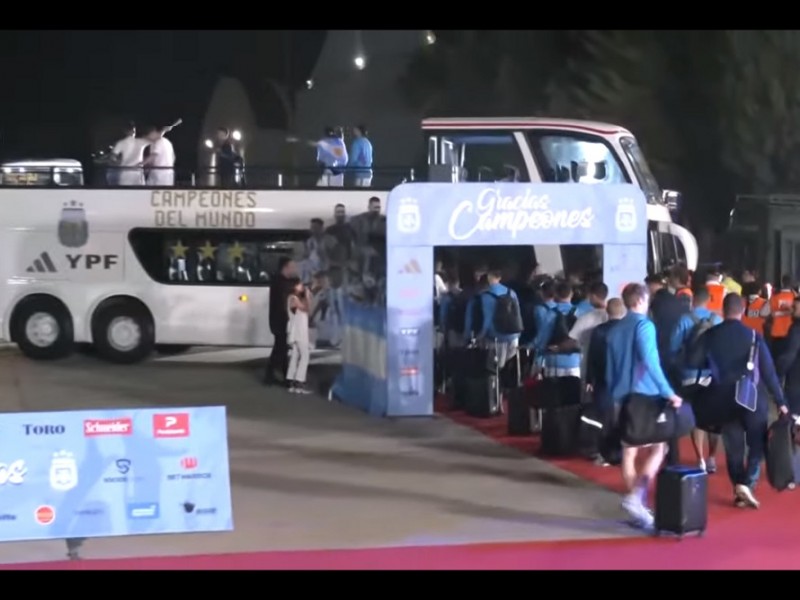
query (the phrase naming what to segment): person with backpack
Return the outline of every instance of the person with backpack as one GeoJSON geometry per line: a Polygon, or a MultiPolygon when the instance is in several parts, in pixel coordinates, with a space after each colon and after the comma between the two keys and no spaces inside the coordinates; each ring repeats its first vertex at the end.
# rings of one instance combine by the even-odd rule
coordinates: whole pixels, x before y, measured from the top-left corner
{"type": "Polygon", "coordinates": [[[543,374],[545,378],[557,379],[559,383],[559,394],[563,397],[570,397],[575,396],[575,402],[580,400],[580,352],[576,349],[562,351],[559,347],[569,339],[569,333],[577,320],[575,307],[572,303],[572,287],[568,282],[563,281],[556,284],[554,304],[538,332],[535,346],[543,351],[543,374]]]}
{"type": "MultiPolygon", "coordinates": [[[[704,335],[708,330],[722,322],[722,318],[707,307],[711,295],[706,287],[701,287],[693,292],[693,307],[691,311],[680,318],[672,336],[671,345],[673,354],[672,363],[681,367],[681,396],[685,398],[694,398],[702,395],[711,383],[711,373],[709,369],[698,369],[689,367],[689,357],[695,355],[704,335]]],[[[719,435],[706,432],[696,427],[691,436],[699,467],[709,473],[716,473],[716,456],[719,445],[719,435]],[[708,438],[709,456],[706,461],[704,450],[706,435],[708,438]]]]}
{"type": "Polygon", "coordinates": [[[502,275],[501,270],[493,269],[487,275],[488,288],[480,294],[480,301],[483,323],[476,338],[490,344],[496,343],[498,368],[502,369],[510,359],[515,356],[518,348],[519,337],[523,330],[523,325],[518,298],[515,292],[501,283],[502,275]]]}
{"type": "Polygon", "coordinates": [[[462,293],[465,297],[464,308],[464,322],[463,337],[466,344],[478,338],[484,323],[481,294],[489,289],[488,275],[485,273],[479,275],[474,286],[470,288],[465,288],[462,293]]]}

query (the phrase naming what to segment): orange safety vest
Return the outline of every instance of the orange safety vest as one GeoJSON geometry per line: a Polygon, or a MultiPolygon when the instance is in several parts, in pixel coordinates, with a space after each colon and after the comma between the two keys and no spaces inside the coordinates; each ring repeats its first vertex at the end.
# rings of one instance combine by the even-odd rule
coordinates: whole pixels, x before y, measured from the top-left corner
{"type": "Polygon", "coordinates": [[[707,282],[706,287],[710,296],[707,306],[709,310],[719,315],[722,315],[724,297],[725,297],[727,290],[721,283],[713,282],[707,282]]]}
{"type": "Polygon", "coordinates": [[[787,336],[793,320],[792,313],[792,305],[795,298],[794,292],[790,290],[782,290],[773,294],[770,300],[770,311],[771,319],[770,336],[773,338],[783,338],[787,336]]]}
{"type": "Polygon", "coordinates": [[[757,297],[749,302],[746,309],[745,314],[742,318],[742,323],[744,324],[758,333],[763,335],[764,331],[764,325],[766,318],[761,316],[761,312],[767,301],[761,297],[757,297]]]}

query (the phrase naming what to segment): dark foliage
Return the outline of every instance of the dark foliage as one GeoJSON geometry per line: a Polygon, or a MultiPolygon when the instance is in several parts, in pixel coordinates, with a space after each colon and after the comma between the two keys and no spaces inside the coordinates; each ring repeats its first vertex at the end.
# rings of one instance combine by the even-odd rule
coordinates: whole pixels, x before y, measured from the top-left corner
{"type": "Polygon", "coordinates": [[[691,221],[719,227],[725,221],[735,193],[797,191],[800,182],[800,31],[645,31],[611,30],[607,31],[465,31],[439,37],[439,43],[422,49],[400,85],[411,104],[429,115],[453,116],[510,115],[569,117],[612,122],[627,127],[637,136],[663,186],[683,190],[691,221]]]}

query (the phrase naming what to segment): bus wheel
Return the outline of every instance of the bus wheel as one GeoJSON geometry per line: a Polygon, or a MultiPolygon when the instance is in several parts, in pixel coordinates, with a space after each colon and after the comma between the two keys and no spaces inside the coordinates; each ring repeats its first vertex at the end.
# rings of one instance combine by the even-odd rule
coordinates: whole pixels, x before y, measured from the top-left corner
{"type": "Polygon", "coordinates": [[[172,344],[156,344],[156,351],[158,354],[167,356],[180,354],[188,351],[191,347],[190,345],[172,344]]]}
{"type": "Polygon", "coordinates": [[[12,339],[17,343],[22,353],[31,359],[40,360],[53,360],[63,358],[72,353],[74,341],[73,324],[70,314],[64,305],[58,300],[49,296],[35,296],[24,300],[14,309],[10,325],[12,339]]]}
{"type": "Polygon", "coordinates": [[[151,354],[154,347],[154,327],[152,319],[145,309],[133,302],[121,300],[100,309],[93,319],[92,328],[92,334],[98,354],[108,361],[120,364],[129,364],[141,361],[151,354]]]}

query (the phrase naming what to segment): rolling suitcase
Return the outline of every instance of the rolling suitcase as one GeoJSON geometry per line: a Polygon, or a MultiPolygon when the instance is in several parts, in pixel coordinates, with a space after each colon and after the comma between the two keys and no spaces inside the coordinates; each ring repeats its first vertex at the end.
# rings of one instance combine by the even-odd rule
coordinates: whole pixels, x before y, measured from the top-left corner
{"type": "Polygon", "coordinates": [[[449,348],[445,360],[447,372],[451,381],[452,399],[452,408],[465,411],[470,387],[470,378],[481,378],[485,372],[488,356],[488,351],[482,348],[470,347],[465,348],[449,348]]]}
{"type": "Polygon", "coordinates": [[[591,403],[582,407],[579,425],[578,436],[578,445],[579,453],[586,458],[593,459],[600,454],[600,450],[604,435],[606,435],[608,430],[606,416],[597,404],[591,403]]]}
{"type": "Polygon", "coordinates": [[[779,491],[793,489],[800,481],[800,454],[794,439],[797,427],[791,417],[785,416],[779,418],[771,425],[768,432],[766,464],[768,481],[773,488],[779,491]]]}
{"type": "Polygon", "coordinates": [[[660,471],[657,478],[655,512],[655,535],[665,532],[674,534],[680,537],[688,533],[703,534],[707,526],[708,514],[708,477],[705,471],[697,468],[681,466],[669,466],[660,471]]]}
{"type": "Polygon", "coordinates": [[[495,416],[503,412],[502,406],[497,346],[496,340],[493,353],[487,349],[483,350],[484,361],[482,370],[477,367],[481,365],[474,365],[477,369],[468,371],[467,388],[465,410],[468,415],[479,418],[487,418],[495,416]]]}
{"type": "Polygon", "coordinates": [[[473,417],[480,418],[489,418],[500,414],[500,393],[497,376],[490,374],[483,374],[480,376],[473,376],[466,379],[464,383],[464,390],[465,394],[464,403],[464,409],[467,414],[473,417]]]}
{"type": "Polygon", "coordinates": [[[509,386],[508,401],[508,414],[507,427],[509,436],[525,436],[532,433],[531,422],[531,407],[528,401],[528,397],[526,389],[522,386],[522,375],[520,353],[517,351],[516,360],[511,363],[515,365],[516,373],[516,380],[510,380],[514,385],[509,386]]]}
{"type": "Polygon", "coordinates": [[[555,457],[563,457],[572,455],[577,451],[579,422],[581,413],[581,405],[570,405],[550,408],[543,411],[541,437],[541,449],[543,454],[555,457]]]}

